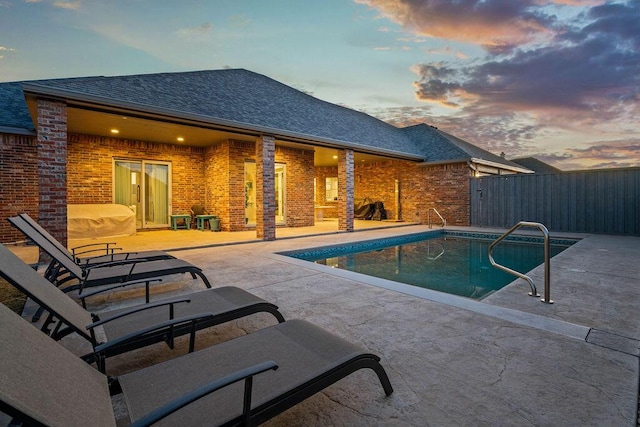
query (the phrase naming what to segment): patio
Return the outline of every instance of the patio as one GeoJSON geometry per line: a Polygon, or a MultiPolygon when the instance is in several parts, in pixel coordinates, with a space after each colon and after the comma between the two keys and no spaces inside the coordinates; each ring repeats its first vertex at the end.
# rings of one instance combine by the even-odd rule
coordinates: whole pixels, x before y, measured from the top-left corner
{"type": "MultiPolygon", "coordinates": [[[[386,399],[373,373],[361,370],[270,421],[267,425],[492,425],[636,425],[638,389],[638,353],[640,322],[637,315],[640,237],[590,235],[551,260],[552,306],[526,296],[527,286],[521,279],[481,302],[435,293],[418,296],[392,290],[395,284],[282,256],[276,252],[357,241],[429,230],[426,226],[386,223],[405,226],[364,230],[360,225],[355,233],[337,233],[329,229],[279,229],[276,242],[256,241],[255,234],[184,231],[144,232],[131,237],[111,239],[126,250],[171,249],[172,254],[202,267],[214,286],[231,285],[241,287],[279,305],[286,319],[304,318],[379,354],[396,391],[386,399]]],[[[184,342],[173,352],[160,345],[112,358],[109,373],[117,375],[185,352],[184,342]]],[[[206,346],[274,323],[268,315],[258,315],[213,328],[200,335],[198,346],[206,346]]],[[[93,301],[93,310],[141,301],[139,291],[114,294],[93,301]]],[[[202,285],[180,277],[176,282],[163,285],[163,296],[202,285]]],[[[81,353],[77,343],[70,335],[63,343],[81,353]]],[[[536,283],[542,283],[541,267],[531,272],[536,283]]]]}

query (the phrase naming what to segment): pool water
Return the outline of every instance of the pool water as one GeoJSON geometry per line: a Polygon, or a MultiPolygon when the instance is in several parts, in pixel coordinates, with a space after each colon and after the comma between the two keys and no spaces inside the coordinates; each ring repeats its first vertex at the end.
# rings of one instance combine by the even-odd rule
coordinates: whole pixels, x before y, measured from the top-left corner
{"type": "MultiPolygon", "coordinates": [[[[420,287],[480,300],[512,282],[516,277],[492,266],[488,259],[488,248],[493,240],[455,236],[439,235],[434,237],[385,247],[365,248],[351,247],[346,254],[344,248],[336,247],[333,253],[328,249],[290,255],[320,264],[420,287]]],[[[542,243],[504,241],[494,248],[493,255],[496,262],[518,271],[526,273],[544,262],[544,248],[542,243]]],[[[565,244],[550,244],[550,257],[555,256],[569,246],[565,244]]]]}

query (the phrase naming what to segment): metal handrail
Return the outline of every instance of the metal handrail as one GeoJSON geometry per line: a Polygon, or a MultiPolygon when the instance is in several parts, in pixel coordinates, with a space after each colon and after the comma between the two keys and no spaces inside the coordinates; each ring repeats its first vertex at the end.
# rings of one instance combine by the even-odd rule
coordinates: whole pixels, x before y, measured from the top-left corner
{"type": "Polygon", "coordinates": [[[547,228],[541,223],[524,221],[520,221],[501,236],[490,244],[488,254],[491,265],[502,270],[512,274],[525,280],[529,283],[531,289],[530,296],[539,296],[535,285],[532,279],[528,276],[524,274],[508,268],[495,262],[492,253],[495,246],[515,230],[523,226],[536,227],[540,229],[544,236],[544,254],[545,270],[544,274],[545,282],[544,288],[545,292],[544,298],[540,300],[545,303],[552,304],[553,302],[550,298],[550,267],[549,244],[549,233],[547,228]]]}
{"type": "Polygon", "coordinates": [[[429,228],[433,228],[432,227],[430,216],[430,212],[433,210],[438,216],[442,222],[443,223],[442,228],[446,227],[446,221],[442,215],[438,212],[436,208],[432,207],[428,209],[428,224],[429,228]]]}

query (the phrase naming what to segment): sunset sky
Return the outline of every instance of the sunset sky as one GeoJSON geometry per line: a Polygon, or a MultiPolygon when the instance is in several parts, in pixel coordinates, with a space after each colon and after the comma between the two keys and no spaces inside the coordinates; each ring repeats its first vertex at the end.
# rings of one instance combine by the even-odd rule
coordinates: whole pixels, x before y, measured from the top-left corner
{"type": "Polygon", "coordinates": [[[534,156],[564,170],[592,168],[640,166],[640,1],[556,0],[230,0],[195,1],[135,0],[0,0],[0,81],[9,81],[96,75],[115,75],[231,68],[243,68],[266,75],[318,98],[362,111],[399,126],[426,122],[497,154],[504,152],[508,158],[534,156]]]}

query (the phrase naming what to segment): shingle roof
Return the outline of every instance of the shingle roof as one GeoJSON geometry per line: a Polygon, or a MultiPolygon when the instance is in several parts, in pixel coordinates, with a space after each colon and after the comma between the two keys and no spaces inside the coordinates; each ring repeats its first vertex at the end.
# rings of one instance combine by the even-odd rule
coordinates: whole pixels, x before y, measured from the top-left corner
{"type": "MultiPolygon", "coordinates": [[[[79,99],[94,99],[106,104],[129,105],[144,110],[159,109],[181,115],[191,115],[210,120],[213,124],[217,120],[236,123],[250,129],[259,127],[307,137],[311,140],[323,140],[345,145],[357,150],[392,153],[409,158],[431,160],[457,160],[471,156],[508,164],[512,163],[425,124],[401,129],[361,112],[323,101],[263,75],[242,69],[218,70],[105,77],[93,77],[41,80],[22,83],[32,91],[51,89],[79,99]]],[[[0,126],[33,127],[20,86],[21,82],[0,84],[0,99],[0,126]]]]}
{"type": "Polygon", "coordinates": [[[533,157],[526,157],[524,158],[511,159],[511,161],[531,170],[532,170],[537,174],[562,173],[562,170],[552,166],[540,160],[533,157]]]}
{"type": "Polygon", "coordinates": [[[0,127],[7,127],[27,130],[31,131],[35,130],[33,122],[26,104],[21,84],[18,82],[4,83],[0,84],[0,127]]]}
{"type": "Polygon", "coordinates": [[[425,124],[420,124],[403,128],[401,130],[408,134],[414,140],[420,143],[423,151],[426,155],[425,162],[443,162],[457,160],[463,160],[480,159],[522,169],[521,165],[516,164],[490,152],[447,133],[436,128],[425,124]]]}

